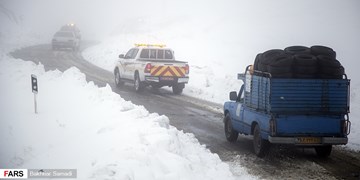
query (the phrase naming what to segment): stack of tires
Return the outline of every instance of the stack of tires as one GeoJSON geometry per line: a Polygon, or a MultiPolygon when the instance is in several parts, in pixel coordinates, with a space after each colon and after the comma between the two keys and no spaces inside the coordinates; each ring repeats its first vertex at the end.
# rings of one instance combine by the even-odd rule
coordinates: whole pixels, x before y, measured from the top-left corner
{"type": "Polygon", "coordinates": [[[341,64],[336,58],[336,52],[332,49],[328,47],[324,46],[313,46],[310,48],[303,46],[290,46],[283,50],[279,49],[274,49],[266,51],[257,55],[255,59],[254,66],[255,74],[262,75],[271,74],[271,77],[278,78],[288,78],[311,79],[342,79],[344,74],[344,69],[341,64]]]}

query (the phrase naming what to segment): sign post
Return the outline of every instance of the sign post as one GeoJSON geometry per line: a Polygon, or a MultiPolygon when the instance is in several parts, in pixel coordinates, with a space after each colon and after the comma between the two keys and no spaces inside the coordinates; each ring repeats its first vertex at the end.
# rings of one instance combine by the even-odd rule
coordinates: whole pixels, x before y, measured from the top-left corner
{"type": "Polygon", "coordinates": [[[36,96],[38,92],[38,88],[37,79],[36,75],[32,74],[31,77],[32,92],[34,93],[34,102],[35,114],[37,114],[37,103],[36,96]]]}

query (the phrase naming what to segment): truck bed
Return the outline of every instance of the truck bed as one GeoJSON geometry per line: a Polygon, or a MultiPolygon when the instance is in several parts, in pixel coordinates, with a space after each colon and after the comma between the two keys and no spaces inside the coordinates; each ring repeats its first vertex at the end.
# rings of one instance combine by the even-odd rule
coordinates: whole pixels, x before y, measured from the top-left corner
{"type": "Polygon", "coordinates": [[[251,91],[245,91],[245,105],[258,111],[265,111],[266,113],[279,114],[304,114],[302,115],[311,114],[345,114],[349,112],[349,88],[350,80],[346,79],[290,79],[272,78],[253,75],[251,78],[251,91]]]}

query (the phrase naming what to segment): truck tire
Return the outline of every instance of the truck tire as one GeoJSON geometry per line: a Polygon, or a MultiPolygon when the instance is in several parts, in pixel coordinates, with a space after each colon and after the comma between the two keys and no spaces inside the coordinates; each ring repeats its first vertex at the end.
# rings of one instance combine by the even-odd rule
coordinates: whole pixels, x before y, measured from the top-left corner
{"type": "Polygon", "coordinates": [[[321,46],[318,45],[314,46],[313,46],[309,49],[311,49],[311,53],[316,56],[320,55],[324,55],[334,59],[336,58],[336,52],[331,48],[325,46],[321,46]]]}
{"type": "Polygon", "coordinates": [[[227,140],[227,141],[232,142],[233,142],[237,141],[238,137],[238,135],[239,133],[234,130],[232,125],[230,115],[227,113],[224,118],[224,124],[225,136],[227,140]]]}
{"type": "Polygon", "coordinates": [[[312,55],[302,54],[298,54],[300,55],[294,55],[294,62],[295,66],[304,66],[308,67],[309,66],[313,67],[317,67],[318,61],[316,57],[312,55]]]}
{"type": "Polygon", "coordinates": [[[287,55],[280,55],[276,57],[275,56],[272,62],[268,65],[267,69],[269,73],[274,74],[272,73],[277,74],[290,73],[292,72],[292,68],[293,60],[291,56],[287,55]]]}
{"type": "Polygon", "coordinates": [[[258,71],[259,70],[258,65],[261,58],[261,54],[262,55],[260,52],[259,55],[258,53],[254,61],[254,70],[258,71]]]}
{"type": "Polygon", "coordinates": [[[142,92],[144,90],[144,86],[142,82],[140,80],[138,73],[136,73],[134,79],[134,90],[137,92],[142,92]]]}
{"type": "Polygon", "coordinates": [[[318,55],[320,56],[317,56],[318,62],[320,66],[321,67],[325,66],[330,67],[337,67],[341,66],[341,63],[337,60],[333,58],[326,56],[322,55],[318,55]]]}
{"type": "Polygon", "coordinates": [[[289,72],[290,73],[271,73],[271,77],[274,78],[278,78],[289,79],[294,77],[293,73],[289,72]]]}
{"type": "Polygon", "coordinates": [[[260,62],[261,61],[265,64],[269,64],[266,61],[270,60],[270,62],[272,58],[277,56],[280,55],[284,54],[284,51],[280,49],[273,49],[266,51],[263,53],[262,53],[261,58],[260,62]]]}
{"type": "Polygon", "coordinates": [[[114,73],[115,83],[116,87],[119,88],[123,86],[124,84],[124,83],[121,79],[121,77],[118,69],[116,69],[114,73]]]}
{"type": "Polygon", "coordinates": [[[309,74],[313,75],[317,73],[319,71],[317,66],[295,66],[293,70],[295,74],[296,73],[305,74],[309,74]]]}
{"type": "Polygon", "coordinates": [[[172,86],[173,93],[178,95],[181,94],[185,86],[184,84],[176,84],[172,86]]]}
{"type": "Polygon", "coordinates": [[[331,153],[332,149],[332,145],[326,145],[328,146],[323,146],[315,147],[315,149],[317,156],[323,158],[327,158],[331,153]]]}
{"type": "Polygon", "coordinates": [[[259,157],[263,157],[268,154],[269,150],[270,144],[267,140],[262,139],[261,134],[260,128],[258,124],[256,124],[254,128],[253,141],[254,150],[255,154],[259,157]]]}
{"type": "Polygon", "coordinates": [[[285,53],[293,55],[300,54],[311,54],[311,52],[310,48],[303,46],[292,46],[288,47],[284,49],[285,53]]]}
{"type": "Polygon", "coordinates": [[[319,77],[322,79],[342,79],[345,72],[343,67],[339,61],[334,58],[324,55],[320,55],[318,56],[317,56],[319,67],[319,77]]]}

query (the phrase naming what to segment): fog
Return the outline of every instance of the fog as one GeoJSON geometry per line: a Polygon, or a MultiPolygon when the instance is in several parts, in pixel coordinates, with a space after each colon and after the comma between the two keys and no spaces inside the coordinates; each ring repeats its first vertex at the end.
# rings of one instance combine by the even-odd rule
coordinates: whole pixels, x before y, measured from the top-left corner
{"type": "MultiPolygon", "coordinates": [[[[183,0],[179,1],[159,0],[134,0],[130,1],[116,0],[0,0],[0,21],[10,20],[15,27],[39,33],[42,36],[48,37],[49,41],[52,35],[63,25],[69,23],[75,23],[80,28],[83,38],[89,40],[99,40],[119,36],[133,36],[141,37],[144,41],[149,41],[165,43],[176,49],[182,59],[201,61],[222,61],[229,58],[229,64],[239,61],[243,62],[236,67],[252,62],[257,53],[273,48],[284,48],[291,45],[304,45],[308,46],[319,44],[330,46],[338,52],[338,57],[351,76],[357,76],[358,57],[357,52],[360,48],[360,0],[304,0],[300,1],[274,0],[270,1],[266,0],[183,0]],[[197,53],[187,53],[196,49],[197,53]]],[[[233,66],[229,66],[230,71],[236,71],[233,66]]],[[[2,22],[1,28],[5,28],[2,22]]]]}

